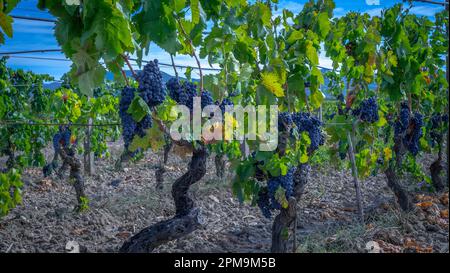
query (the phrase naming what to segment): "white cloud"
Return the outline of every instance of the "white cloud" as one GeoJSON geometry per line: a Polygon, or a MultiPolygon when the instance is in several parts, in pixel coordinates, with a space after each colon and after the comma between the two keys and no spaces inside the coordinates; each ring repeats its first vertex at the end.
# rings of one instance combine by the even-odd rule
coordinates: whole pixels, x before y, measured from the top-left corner
{"type": "Polygon", "coordinates": [[[334,17],[338,18],[343,16],[348,12],[345,9],[341,8],[337,7],[339,8],[335,8],[333,12],[334,13],[334,17]]]}
{"type": "Polygon", "coordinates": [[[366,13],[373,17],[374,16],[380,16],[381,14],[382,8],[373,8],[375,9],[370,9],[365,11],[365,13],[366,13]]]}
{"type": "Polygon", "coordinates": [[[437,7],[419,6],[415,6],[410,9],[410,12],[417,15],[428,16],[434,16],[435,14],[443,9],[442,7],[437,7]]]}
{"type": "Polygon", "coordinates": [[[276,13],[280,13],[281,14],[283,9],[287,9],[291,11],[295,14],[300,12],[302,10],[304,5],[303,4],[292,1],[280,1],[278,5],[278,11],[274,12],[276,13]]]}

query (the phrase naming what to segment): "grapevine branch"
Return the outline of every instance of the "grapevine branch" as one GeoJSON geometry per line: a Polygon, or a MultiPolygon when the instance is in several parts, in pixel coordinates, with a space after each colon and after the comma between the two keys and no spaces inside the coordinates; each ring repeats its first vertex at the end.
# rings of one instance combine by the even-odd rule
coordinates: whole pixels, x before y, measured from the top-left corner
{"type": "MultiPolygon", "coordinates": [[[[170,137],[170,131],[161,119],[158,118],[156,113],[157,113],[155,108],[153,108],[152,115],[157,124],[159,129],[165,134],[169,137],[170,137]]],[[[179,140],[172,140],[176,145],[187,147],[193,150],[194,150],[194,146],[189,141],[181,139],[179,140]]]]}
{"type": "Polygon", "coordinates": [[[127,77],[124,71],[116,61],[115,63],[121,72],[123,77],[125,80],[127,86],[129,86],[129,82],[127,77]]]}
{"type": "MultiPolygon", "coordinates": [[[[16,121],[4,120],[0,120],[0,124],[5,125],[19,125],[40,126],[63,126],[68,124],[66,123],[38,123],[27,121],[20,121],[14,120],[16,121]]],[[[102,127],[119,126],[122,124],[120,123],[110,123],[98,124],[78,123],[73,123],[69,124],[72,126],[85,127],[102,127]]]]}
{"type": "Polygon", "coordinates": [[[192,55],[195,59],[199,70],[200,78],[200,94],[202,94],[204,85],[203,80],[203,75],[201,66],[200,61],[195,51],[195,48],[192,41],[187,34],[179,18],[177,17],[175,17],[180,27],[180,29],[183,35],[184,35],[190,46],[192,51],[192,55]]]}
{"type": "Polygon", "coordinates": [[[122,57],[125,61],[131,72],[134,78],[137,79],[137,75],[131,65],[129,61],[129,60],[128,56],[124,55],[122,55],[122,57]]]}
{"type": "Polygon", "coordinates": [[[173,67],[175,75],[178,81],[179,76],[178,75],[178,74],[174,60],[173,55],[174,54],[170,54],[172,67],[173,67]]]}

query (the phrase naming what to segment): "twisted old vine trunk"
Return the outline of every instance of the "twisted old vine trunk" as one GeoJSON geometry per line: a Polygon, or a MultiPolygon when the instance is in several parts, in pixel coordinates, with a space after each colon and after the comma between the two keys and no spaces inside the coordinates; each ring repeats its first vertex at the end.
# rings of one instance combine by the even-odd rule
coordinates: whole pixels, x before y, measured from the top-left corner
{"type": "Polygon", "coordinates": [[[60,154],[63,161],[63,166],[70,167],[70,177],[73,181],[73,185],[76,193],[76,197],[78,202],[77,211],[82,210],[84,205],[84,201],[86,197],[84,190],[84,180],[81,174],[82,165],[80,160],[76,157],[75,152],[72,148],[60,148],[60,154]]]}
{"type": "Polygon", "coordinates": [[[443,191],[445,187],[443,182],[441,176],[440,177],[441,172],[444,168],[442,165],[442,143],[439,143],[438,157],[429,167],[432,180],[432,183],[437,192],[439,192],[443,191]]]}
{"type": "MultiPolygon", "coordinates": [[[[289,236],[287,236],[289,230],[293,225],[294,236],[296,232],[296,219],[297,215],[296,210],[296,206],[302,196],[309,177],[310,168],[309,164],[299,164],[295,170],[293,179],[294,185],[294,195],[288,199],[288,208],[282,208],[279,214],[275,217],[272,229],[272,240],[271,253],[284,253],[288,252],[288,242],[289,236]]],[[[287,144],[288,146],[289,129],[279,133],[277,151],[280,156],[285,155],[287,144]]],[[[295,242],[296,238],[294,238],[294,246],[295,242]]]]}
{"type": "Polygon", "coordinates": [[[206,162],[208,155],[206,147],[202,146],[194,150],[192,158],[186,173],[175,181],[172,187],[172,195],[175,202],[176,213],[173,218],[157,223],[142,230],[137,234],[132,237],[123,244],[119,251],[123,253],[144,253],[153,251],[157,247],[162,244],[175,239],[180,238],[192,232],[200,227],[204,223],[199,208],[194,208],[194,201],[190,198],[188,193],[190,186],[199,181],[206,173],[206,162]]]}
{"type": "Polygon", "coordinates": [[[121,154],[119,158],[116,160],[115,165],[115,170],[118,171],[122,170],[122,163],[127,162],[131,159],[133,158],[132,153],[127,149],[125,149],[121,154]]]}
{"type": "Polygon", "coordinates": [[[171,149],[172,149],[173,143],[169,138],[166,138],[166,143],[164,146],[164,150],[163,159],[155,171],[156,184],[156,188],[160,190],[161,189],[163,188],[164,177],[163,176],[166,171],[166,167],[165,167],[167,163],[169,154],[171,149]]]}
{"type": "Polygon", "coordinates": [[[217,177],[222,178],[224,177],[225,173],[225,164],[224,155],[220,153],[218,154],[216,154],[214,160],[215,158],[216,175],[217,177]]]}
{"type": "MultiPolygon", "coordinates": [[[[271,253],[284,253],[288,252],[288,237],[286,232],[296,223],[296,205],[300,200],[304,192],[305,187],[309,180],[310,168],[309,164],[299,164],[294,174],[294,196],[288,199],[288,207],[285,209],[281,209],[280,213],[276,216],[272,228],[272,240],[271,253]]],[[[296,224],[292,227],[296,230],[296,224]]]]}
{"type": "Polygon", "coordinates": [[[400,166],[402,161],[405,150],[401,138],[397,138],[395,141],[394,152],[396,156],[396,160],[395,165],[393,161],[386,170],[385,173],[387,179],[387,183],[388,187],[392,190],[396,197],[399,205],[401,209],[405,211],[409,211],[413,209],[413,204],[411,198],[409,194],[405,188],[401,183],[396,173],[396,166],[400,166]]]}
{"type": "Polygon", "coordinates": [[[397,199],[399,205],[401,209],[405,211],[409,211],[412,210],[413,206],[411,199],[408,192],[400,182],[394,168],[391,165],[385,172],[388,187],[393,191],[397,199]]]}

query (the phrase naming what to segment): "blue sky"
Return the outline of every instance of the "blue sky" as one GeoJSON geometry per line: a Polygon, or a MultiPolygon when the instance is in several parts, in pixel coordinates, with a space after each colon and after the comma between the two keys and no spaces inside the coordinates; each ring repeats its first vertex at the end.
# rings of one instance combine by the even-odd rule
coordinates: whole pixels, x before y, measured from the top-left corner
{"type": "MultiPolygon", "coordinates": [[[[14,35],[12,39],[7,39],[5,44],[0,46],[0,52],[40,49],[54,49],[59,48],[56,40],[53,35],[53,23],[47,22],[37,22],[25,20],[15,19],[13,27],[14,35]]],[[[31,70],[37,73],[46,73],[51,75],[58,79],[69,70],[70,62],[61,61],[39,60],[35,60],[16,58],[9,58],[8,63],[9,67],[31,70]]],[[[345,14],[349,11],[355,11],[366,12],[372,15],[379,15],[382,9],[403,2],[400,0],[335,0],[336,5],[335,16],[341,16],[345,14]]],[[[25,16],[45,18],[52,18],[52,16],[46,12],[38,10],[36,7],[37,0],[22,0],[11,14],[25,16]]],[[[411,11],[412,12],[419,15],[432,17],[435,13],[442,10],[442,6],[430,4],[415,2],[411,11]]],[[[308,0],[279,0],[279,13],[285,8],[289,9],[295,13],[301,10],[304,4],[308,0]]],[[[149,55],[144,59],[158,59],[162,62],[170,63],[170,56],[162,50],[156,46],[152,44],[149,55]]],[[[177,56],[175,59],[176,64],[195,66],[195,61],[189,56],[177,56]]],[[[63,53],[35,53],[31,54],[24,54],[24,56],[59,58],[64,58],[63,53]]],[[[321,52],[320,61],[321,66],[327,67],[331,67],[331,61],[321,52]]],[[[161,67],[162,70],[172,75],[174,71],[170,68],[161,67]]],[[[203,67],[209,67],[206,61],[202,60],[203,67]]],[[[185,71],[179,71],[180,74],[185,71]]]]}

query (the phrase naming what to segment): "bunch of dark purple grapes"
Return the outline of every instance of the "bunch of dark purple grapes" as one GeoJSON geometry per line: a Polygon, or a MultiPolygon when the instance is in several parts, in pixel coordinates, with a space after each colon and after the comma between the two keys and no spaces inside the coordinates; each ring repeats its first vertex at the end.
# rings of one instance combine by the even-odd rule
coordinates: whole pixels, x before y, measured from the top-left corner
{"type": "Polygon", "coordinates": [[[292,119],[297,128],[298,133],[307,132],[311,141],[310,147],[307,151],[312,152],[318,149],[318,147],[324,144],[325,140],[322,130],[323,123],[320,120],[309,113],[300,112],[292,114],[292,119]]]}
{"type": "MultiPolygon", "coordinates": [[[[171,78],[166,84],[166,86],[169,91],[169,96],[178,104],[187,106],[192,112],[193,109],[193,98],[197,96],[197,87],[194,83],[186,81],[182,82],[175,78],[171,78]]],[[[214,105],[214,101],[210,92],[204,90],[201,95],[201,105],[202,109],[209,105],[214,105]]]]}
{"type": "Polygon", "coordinates": [[[261,188],[258,194],[257,204],[261,211],[264,217],[269,218],[271,218],[272,214],[271,212],[272,210],[271,205],[271,201],[267,187],[262,187],[264,188],[261,188]]]}
{"type": "Polygon", "coordinates": [[[410,110],[408,104],[402,101],[401,105],[398,120],[395,122],[394,127],[395,139],[399,138],[401,139],[406,132],[407,129],[409,125],[410,115],[410,110]]]}
{"type": "MultiPolygon", "coordinates": [[[[53,137],[52,142],[55,154],[59,154],[61,147],[66,148],[68,148],[71,144],[71,138],[72,134],[70,129],[70,125],[65,125],[63,126],[59,126],[59,130],[53,137]]],[[[58,162],[55,160],[51,160],[53,161],[47,164],[43,167],[43,173],[44,177],[49,177],[52,173],[52,172],[56,170],[58,166],[58,162]]]]}
{"type": "Polygon", "coordinates": [[[53,140],[53,145],[55,152],[60,151],[58,150],[62,147],[65,148],[69,147],[72,133],[71,132],[70,127],[67,125],[63,126],[59,126],[59,130],[54,136],[52,142],[53,140]]]}
{"type": "Polygon", "coordinates": [[[277,177],[271,177],[267,183],[268,190],[269,196],[271,200],[271,208],[274,209],[281,209],[281,205],[276,198],[276,192],[281,186],[284,190],[286,199],[288,199],[293,195],[294,191],[294,181],[293,179],[296,168],[292,166],[285,175],[281,175],[277,177]]]}
{"type": "Polygon", "coordinates": [[[280,112],[278,116],[278,131],[281,132],[289,132],[291,129],[294,122],[292,116],[292,114],[288,112],[280,112]]]}
{"type": "Polygon", "coordinates": [[[415,156],[416,155],[417,155],[420,149],[419,141],[423,134],[422,132],[423,122],[423,115],[419,113],[416,112],[411,118],[410,120],[409,129],[407,133],[404,137],[403,142],[409,152],[415,156]]]}
{"type": "Polygon", "coordinates": [[[429,129],[428,129],[430,137],[431,145],[433,147],[442,143],[445,129],[444,125],[447,123],[448,125],[448,116],[449,115],[445,114],[434,113],[430,119],[429,124],[429,129]]]}
{"type": "Polygon", "coordinates": [[[234,105],[232,101],[230,99],[226,98],[225,98],[221,101],[223,102],[216,101],[215,104],[218,105],[222,112],[222,114],[224,114],[226,110],[226,106],[232,106],[234,105]]]}
{"type": "Polygon", "coordinates": [[[281,187],[285,192],[285,196],[288,200],[294,193],[294,174],[297,168],[293,167],[288,170],[287,175],[281,175],[277,177],[271,177],[267,183],[267,187],[264,187],[260,190],[257,203],[262,212],[265,217],[270,218],[271,216],[271,210],[280,209],[282,207],[276,197],[277,190],[281,187]]]}
{"type": "Polygon", "coordinates": [[[412,114],[407,103],[403,102],[401,105],[400,112],[397,120],[394,125],[394,133],[396,141],[402,141],[407,150],[413,155],[417,155],[420,149],[420,145],[419,141],[423,134],[422,132],[423,122],[423,115],[417,112],[412,114]]]}
{"type": "Polygon", "coordinates": [[[363,121],[370,123],[374,123],[378,121],[379,119],[378,108],[378,104],[375,97],[370,97],[369,99],[363,100],[358,108],[352,111],[352,115],[353,115],[363,121]]]}
{"type": "Polygon", "coordinates": [[[150,61],[145,65],[143,70],[138,74],[137,78],[139,85],[139,94],[147,104],[150,108],[158,105],[162,103],[165,99],[167,92],[163,85],[162,79],[162,75],[159,69],[158,64],[158,60],[155,59],[154,61],[150,61]]]}
{"type": "Polygon", "coordinates": [[[152,119],[150,115],[146,115],[141,121],[137,122],[132,117],[127,111],[130,105],[133,100],[136,89],[128,86],[123,88],[121,92],[121,96],[119,104],[119,115],[121,119],[122,129],[122,134],[126,150],[128,148],[133,139],[135,135],[139,135],[141,137],[145,137],[145,130],[146,130],[152,127],[152,119]]]}

